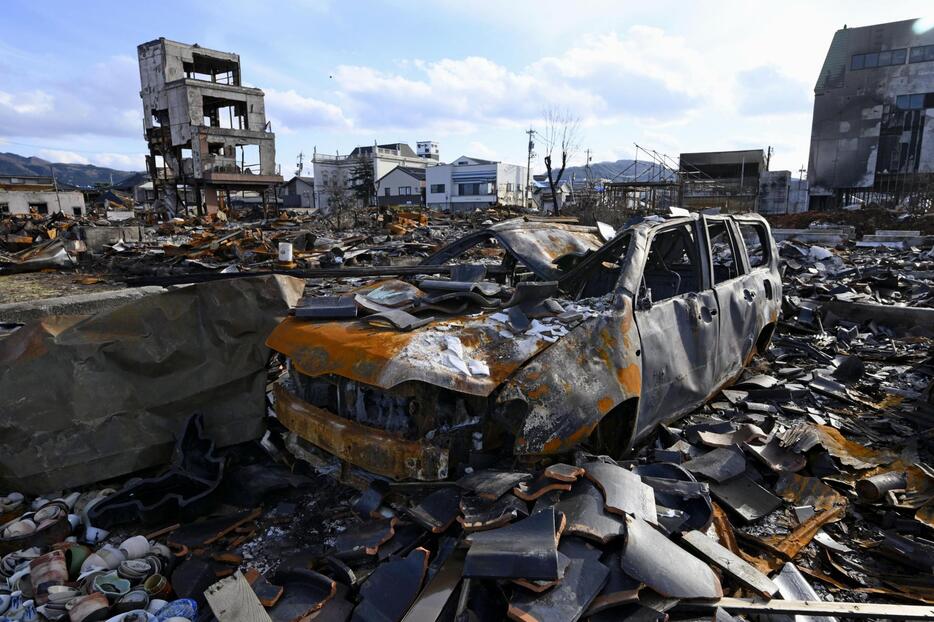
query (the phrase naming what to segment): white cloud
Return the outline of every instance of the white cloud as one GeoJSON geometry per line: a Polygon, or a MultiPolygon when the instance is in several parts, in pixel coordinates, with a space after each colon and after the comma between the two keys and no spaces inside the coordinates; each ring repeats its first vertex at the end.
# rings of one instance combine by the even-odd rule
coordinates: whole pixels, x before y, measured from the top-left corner
{"type": "Polygon", "coordinates": [[[480,141],[471,141],[468,146],[468,153],[464,154],[470,157],[477,157],[483,159],[497,160],[501,156],[495,151],[480,141]]]}
{"type": "Polygon", "coordinates": [[[737,73],[738,93],[738,110],[747,115],[764,115],[794,113],[803,114],[810,113],[812,108],[812,98],[808,84],[785,74],[773,66],[761,66],[737,73]]]}
{"type": "Polygon", "coordinates": [[[73,164],[90,164],[90,160],[86,157],[72,151],[47,149],[43,149],[38,152],[40,157],[54,163],[73,164]]]}
{"type": "Polygon", "coordinates": [[[97,165],[120,170],[131,171],[138,171],[145,170],[145,154],[141,153],[133,155],[129,154],[113,153],[98,153],[90,155],[90,160],[97,165]]]}
{"type": "Polygon", "coordinates": [[[38,80],[38,88],[16,89],[0,77],[0,133],[8,136],[29,137],[72,137],[76,136],[139,137],[142,129],[140,105],[137,91],[133,88],[138,82],[138,70],[134,59],[124,56],[117,56],[92,66],[85,77],[71,77],[61,80],[38,80]]]}
{"type": "Polygon", "coordinates": [[[264,90],[266,95],[266,108],[270,119],[276,120],[273,129],[277,131],[289,132],[301,128],[319,128],[346,129],[351,127],[351,123],[344,115],[340,107],[318,99],[302,96],[294,90],[281,91],[268,88],[264,90]]]}

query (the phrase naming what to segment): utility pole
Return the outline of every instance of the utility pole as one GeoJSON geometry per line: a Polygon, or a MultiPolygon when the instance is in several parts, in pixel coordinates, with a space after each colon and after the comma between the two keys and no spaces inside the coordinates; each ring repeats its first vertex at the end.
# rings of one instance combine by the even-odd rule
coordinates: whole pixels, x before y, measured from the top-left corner
{"type": "Polygon", "coordinates": [[[529,190],[531,173],[530,175],[531,160],[534,154],[533,150],[534,148],[534,144],[533,137],[535,132],[530,126],[529,130],[525,132],[529,136],[528,143],[527,174],[524,196],[524,209],[528,209],[529,205],[529,190]]]}
{"type": "Polygon", "coordinates": [[[53,185],[56,195],[58,207],[58,211],[62,213],[62,208],[57,181],[55,177],[54,169],[52,165],[49,166],[50,172],[52,177],[53,185]]]}
{"type": "Polygon", "coordinates": [[[800,198],[802,193],[803,179],[807,169],[806,169],[804,165],[802,164],[798,172],[799,172],[798,196],[800,200],[800,198]]]}
{"type": "Polygon", "coordinates": [[[303,159],[304,155],[301,151],[298,157],[298,164],[295,176],[300,177],[303,171],[303,159]]]}

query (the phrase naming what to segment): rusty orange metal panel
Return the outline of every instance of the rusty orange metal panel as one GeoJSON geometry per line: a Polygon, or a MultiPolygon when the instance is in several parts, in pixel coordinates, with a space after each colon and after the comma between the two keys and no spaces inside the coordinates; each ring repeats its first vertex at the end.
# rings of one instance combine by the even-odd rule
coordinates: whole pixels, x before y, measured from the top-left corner
{"type": "Polygon", "coordinates": [[[343,460],[368,471],[397,480],[412,479],[424,481],[444,480],[448,473],[448,450],[430,444],[406,440],[383,430],[359,424],[316,407],[295,396],[278,384],[275,389],[277,417],[284,426],[305,440],[343,460]]]}

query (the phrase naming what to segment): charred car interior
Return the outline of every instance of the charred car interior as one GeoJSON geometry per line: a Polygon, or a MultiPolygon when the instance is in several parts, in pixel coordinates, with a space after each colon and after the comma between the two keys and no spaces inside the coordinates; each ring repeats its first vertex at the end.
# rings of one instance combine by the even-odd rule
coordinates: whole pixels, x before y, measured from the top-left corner
{"type": "Polygon", "coordinates": [[[276,414],[284,426],[323,455],[393,480],[438,480],[448,478],[454,465],[483,464],[493,456],[509,453],[526,462],[568,452],[582,444],[618,456],[662,422],[670,422],[695,408],[736,377],[753,354],[767,345],[779,311],[781,297],[776,250],[766,221],[757,215],[719,216],[694,215],[638,219],[617,233],[604,225],[597,227],[514,219],[471,233],[423,259],[421,266],[453,265],[448,279],[431,276],[384,280],[344,295],[302,299],[292,316],[274,330],[266,344],[288,358],[289,379],[276,388],[276,414]]]}

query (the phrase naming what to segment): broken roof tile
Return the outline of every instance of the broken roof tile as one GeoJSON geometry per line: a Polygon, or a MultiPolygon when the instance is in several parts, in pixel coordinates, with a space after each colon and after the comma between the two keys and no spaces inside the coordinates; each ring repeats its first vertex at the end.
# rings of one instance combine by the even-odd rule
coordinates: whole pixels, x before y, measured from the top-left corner
{"type": "Polygon", "coordinates": [[[705,599],[720,598],[722,594],[721,586],[717,577],[706,563],[695,557],[677,545],[644,521],[627,515],[626,522],[628,533],[622,552],[621,565],[626,574],[642,582],[660,595],[673,598],[701,598],[705,599]]]}
{"type": "Polygon", "coordinates": [[[654,493],[653,489],[643,483],[639,476],[628,470],[619,466],[598,461],[585,464],[586,477],[597,485],[603,493],[607,510],[615,514],[629,513],[639,517],[652,524],[657,524],[654,493]]]}
{"type": "Polygon", "coordinates": [[[554,505],[554,509],[565,514],[567,518],[566,533],[593,540],[604,544],[615,538],[625,535],[625,525],[622,518],[606,512],[604,496],[595,485],[587,479],[582,479],[575,483],[570,493],[563,496],[559,502],[554,505]]]}
{"type": "Polygon", "coordinates": [[[465,562],[464,577],[493,578],[515,578],[553,580],[559,577],[557,549],[557,541],[562,530],[564,517],[557,513],[553,507],[501,528],[469,534],[466,539],[470,546],[465,562]]]}

